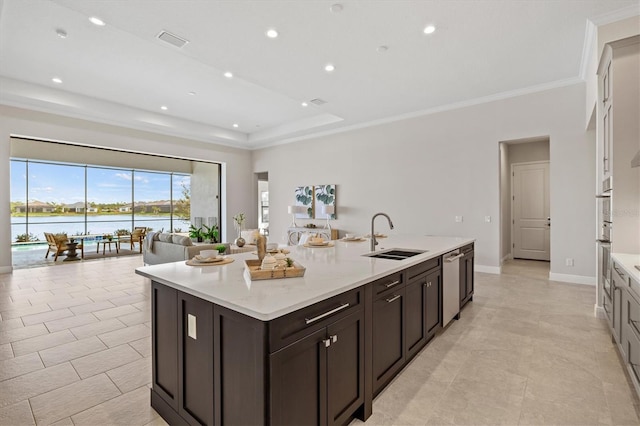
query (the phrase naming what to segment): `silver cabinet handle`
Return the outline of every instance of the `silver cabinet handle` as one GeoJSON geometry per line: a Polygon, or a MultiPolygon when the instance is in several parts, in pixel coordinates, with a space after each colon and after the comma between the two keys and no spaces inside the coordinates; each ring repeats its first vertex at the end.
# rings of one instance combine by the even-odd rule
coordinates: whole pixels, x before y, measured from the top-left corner
{"type": "Polygon", "coordinates": [[[447,258],[445,261],[450,262],[452,262],[464,256],[464,253],[461,253],[461,254],[447,258]]]}
{"type": "Polygon", "coordinates": [[[400,282],[401,281],[397,280],[395,281],[394,281],[390,283],[385,284],[385,287],[388,288],[389,288],[398,284],[400,284],[400,282]]]}
{"type": "Polygon", "coordinates": [[[334,309],[319,315],[310,319],[309,318],[305,318],[305,322],[307,325],[338,312],[350,306],[349,302],[344,304],[334,309]]]}
{"type": "Polygon", "coordinates": [[[402,296],[400,295],[394,295],[393,297],[386,299],[386,302],[390,303],[400,298],[402,296]]]}
{"type": "Polygon", "coordinates": [[[331,343],[336,343],[338,340],[338,336],[336,335],[332,335],[331,337],[330,335],[331,343]]]}
{"type": "Polygon", "coordinates": [[[431,287],[432,282],[431,284],[431,282],[426,282],[422,285],[425,287],[431,287]]]}
{"type": "Polygon", "coordinates": [[[329,347],[331,344],[331,343],[330,339],[323,339],[323,344],[324,342],[325,347],[329,347]]]}

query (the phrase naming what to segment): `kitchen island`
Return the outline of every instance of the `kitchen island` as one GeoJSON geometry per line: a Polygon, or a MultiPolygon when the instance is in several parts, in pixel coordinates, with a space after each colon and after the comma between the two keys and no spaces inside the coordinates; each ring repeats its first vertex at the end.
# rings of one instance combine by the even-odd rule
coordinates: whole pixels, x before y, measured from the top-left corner
{"type": "Polygon", "coordinates": [[[254,254],[233,255],[235,262],[220,266],[191,266],[178,262],[137,268],[136,273],[152,279],[152,325],[153,377],[151,395],[152,405],[170,424],[345,424],[355,417],[365,420],[371,413],[372,399],[435,334],[442,322],[442,255],[460,247],[468,261],[460,263],[460,307],[473,297],[473,240],[464,238],[396,236],[380,239],[377,251],[394,248],[426,251],[404,260],[381,259],[362,256],[369,251],[368,242],[336,242],[334,247],[292,247],[289,256],[306,268],[305,277],[251,281],[244,267],[244,259],[256,259],[254,254]]]}

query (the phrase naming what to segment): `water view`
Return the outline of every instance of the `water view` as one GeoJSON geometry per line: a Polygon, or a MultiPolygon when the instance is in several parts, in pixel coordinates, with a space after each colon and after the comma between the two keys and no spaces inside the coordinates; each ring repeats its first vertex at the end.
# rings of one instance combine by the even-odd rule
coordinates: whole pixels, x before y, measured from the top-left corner
{"type": "Polygon", "coordinates": [[[13,242],[17,241],[18,237],[27,233],[41,241],[45,241],[44,232],[57,233],[65,233],[70,236],[75,235],[94,235],[115,234],[115,230],[122,229],[131,230],[137,226],[144,226],[155,231],[162,231],[187,232],[190,222],[175,217],[171,220],[169,215],[140,215],[123,214],[119,215],[98,215],[88,216],[85,226],[84,215],[72,216],[29,216],[28,233],[25,222],[25,217],[11,217],[11,233],[13,242]]]}

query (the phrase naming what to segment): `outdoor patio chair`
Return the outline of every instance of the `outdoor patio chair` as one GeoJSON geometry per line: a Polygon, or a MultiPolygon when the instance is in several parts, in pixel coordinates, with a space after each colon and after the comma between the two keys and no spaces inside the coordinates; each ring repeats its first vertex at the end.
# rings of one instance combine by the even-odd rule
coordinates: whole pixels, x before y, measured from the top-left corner
{"type": "Polygon", "coordinates": [[[142,229],[136,229],[130,234],[119,234],[118,237],[119,244],[122,245],[122,243],[129,243],[132,251],[134,248],[134,244],[137,243],[139,244],[139,250],[142,254],[142,244],[144,236],[144,233],[142,229]]]}
{"type": "MultiPolygon", "coordinates": [[[[58,256],[68,250],[67,242],[69,241],[66,234],[59,234],[47,233],[45,232],[44,234],[48,244],[48,249],[45,258],[48,257],[50,252],[55,254],[54,261],[57,261],[58,256]]],[[[76,250],[81,250],[81,258],[84,258],[84,248],[82,242],[76,246],[76,250]]]]}

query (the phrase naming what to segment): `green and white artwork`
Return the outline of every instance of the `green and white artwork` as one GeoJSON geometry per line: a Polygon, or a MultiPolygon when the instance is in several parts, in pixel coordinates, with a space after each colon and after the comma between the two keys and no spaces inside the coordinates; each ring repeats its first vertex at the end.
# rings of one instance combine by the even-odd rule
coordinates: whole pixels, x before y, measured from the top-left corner
{"type": "Polygon", "coordinates": [[[304,218],[309,219],[314,217],[314,195],[313,186],[300,186],[295,188],[295,206],[303,206],[307,209],[305,213],[296,213],[295,218],[304,218]]]}
{"type": "Polygon", "coordinates": [[[330,219],[336,219],[335,207],[336,197],[336,184],[327,184],[325,185],[314,185],[314,218],[319,219],[326,219],[327,215],[324,211],[323,206],[333,206],[333,212],[330,217],[330,219]]]}

